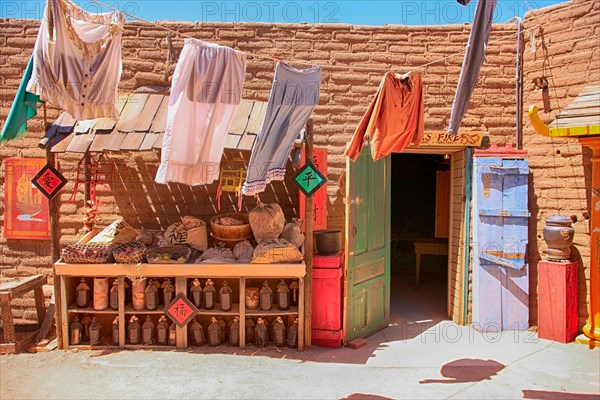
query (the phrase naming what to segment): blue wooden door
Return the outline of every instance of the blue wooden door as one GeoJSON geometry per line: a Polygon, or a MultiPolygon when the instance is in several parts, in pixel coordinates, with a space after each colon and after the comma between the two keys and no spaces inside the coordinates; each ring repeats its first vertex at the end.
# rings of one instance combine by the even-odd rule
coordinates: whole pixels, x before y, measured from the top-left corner
{"type": "Polygon", "coordinates": [[[528,223],[529,213],[527,205],[528,183],[528,164],[526,159],[507,159],[492,157],[474,157],[473,204],[473,324],[475,328],[484,331],[515,330],[526,330],[529,325],[529,278],[526,258],[528,234],[528,223]]]}

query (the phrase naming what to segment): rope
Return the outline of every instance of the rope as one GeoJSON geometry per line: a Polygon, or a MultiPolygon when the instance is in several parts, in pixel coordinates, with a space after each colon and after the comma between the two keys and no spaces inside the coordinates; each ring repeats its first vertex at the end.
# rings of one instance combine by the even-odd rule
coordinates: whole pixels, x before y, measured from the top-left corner
{"type": "MultiPolygon", "coordinates": [[[[392,66],[385,68],[338,65],[317,65],[323,69],[328,69],[333,70],[337,69],[350,70],[360,70],[374,72],[389,72],[392,68],[425,69],[427,67],[457,56],[464,55],[464,50],[417,66],[392,66]]],[[[174,29],[144,19],[129,13],[122,11],[96,0],[90,0],[90,1],[108,9],[119,12],[131,18],[175,34],[183,38],[198,39],[182,33],[174,29]]],[[[290,58],[283,58],[275,56],[271,56],[249,53],[245,52],[248,57],[255,59],[259,59],[281,61],[285,60],[295,64],[306,65],[313,67],[317,66],[310,63],[309,61],[290,58]]],[[[516,32],[502,37],[494,42],[496,43],[501,42],[507,39],[513,39],[517,34],[516,32]]],[[[522,31],[529,31],[535,27],[532,27],[522,31]]]]}

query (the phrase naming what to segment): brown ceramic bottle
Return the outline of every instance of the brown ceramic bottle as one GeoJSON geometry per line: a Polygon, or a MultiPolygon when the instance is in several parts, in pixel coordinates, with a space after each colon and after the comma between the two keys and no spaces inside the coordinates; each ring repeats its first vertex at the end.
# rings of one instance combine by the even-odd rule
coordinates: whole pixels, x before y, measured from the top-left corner
{"type": "Polygon", "coordinates": [[[255,332],[256,342],[259,347],[264,347],[267,345],[268,341],[268,329],[263,318],[258,318],[257,324],[255,328],[255,332]]]}
{"type": "Polygon", "coordinates": [[[80,284],[76,287],[76,303],[77,307],[82,308],[87,308],[89,304],[90,298],[90,288],[86,282],[85,278],[81,278],[80,284]]]}
{"type": "Polygon", "coordinates": [[[249,317],[247,317],[245,321],[245,341],[248,345],[249,344],[255,343],[255,327],[256,325],[253,319],[249,317]]]}
{"type": "Polygon", "coordinates": [[[138,321],[139,321],[137,317],[135,315],[131,317],[128,327],[129,343],[132,344],[138,344],[140,343],[141,335],[141,327],[138,321]]]}
{"type": "Polygon", "coordinates": [[[281,317],[279,315],[275,320],[272,327],[272,338],[275,346],[280,347],[285,347],[287,338],[286,335],[286,328],[281,317]]]}
{"type": "Polygon", "coordinates": [[[221,342],[221,330],[218,323],[216,318],[212,316],[211,321],[211,323],[208,328],[208,342],[210,346],[218,346],[221,342]]]}
{"type": "Polygon", "coordinates": [[[147,310],[156,310],[158,306],[158,291],[156,287],[151,279],[149,279],[148,284],[145,290],[145,306],[147,310]]]}
{"type": "Polygon", "coordinates": [[[83,341],[89,341],[89,327],[92,321],[92,320],[89,315],[90,314],[84,314],[83,318],[81,320],[82,328],[83,326],[82,337],[83,341]]]}
{"type": "Polygon", "coordinates": [[[228,283],[227,281],[223,281],[223,285],[219,291],[219,295],[220,307],[222,311],[230,311],[232,308],[232,291],[230,287],[229,288],[228,283]]]}
{"type": "Polygon", "coordinates": [[[89,337],[90,345],[93,346],[99,345],[101,342],[102,337],[101,336],[101,330],[102,328],[95,317],[93,317],[89,327],[89,337]]]}
{"type": "Polygon", "coordinates": [[[195,346],[201,346],[205,344],[205,338],[203,328],[199,321],[195,318],[192,323],[190,325],[190,334],[192,342],[195,346]]]}
{"type": "Polygon", "coordinates": [[[113,345],[118,346],[120,345],[119,336],[119,318],[118,316],[113,320],[112,327],[112,333],[113,345]]]}
{"type": "Polygon", "coordinates": [[[297,348],[298,344],[298,318],[296,318],[293,324],[289,327],[287,337],[287,347],[292,348],[297,348]]]}
{"type": "Polygon", "coordinates": [[[204,308],[208,310],[210,310],[214,309],[215,305],[216,290],[214,287],[214,283],[211,279],[207,279],[205,286],[203,290],[203,298],[204,308]]]}
{"type": "Polygon", "coordinates": [[[150,345],[154,344],[155,328],[155,326],[152,321],[150,316],[148,315],[143,325],[142,326],[142,344],[146,345],[150,345]]]}
{"type": "Polygon", "coordinates": [[[200,309],[202,305],[202,300],[203,294],[200,280],[196,278],[192,282],[190,289],[190,300],[194,305],[196,308],[200,309]]]}
{"type": "Polygon", "coordinates": [[[163,302],[164,306],[166,306],[170,303],[173,298],[175,290],[175,289],[170,279],[167,279],[163,289],[163,302]]]}
{"type": "Polygon", "coordinates": [[[169,327],[169,335],[168,344],[172,346],[175,346],[176,344],[176,325],[173,321],[169,327]]]}
{"type": "Polygon", "coordinates": [[[293,281],[289,286],[290,294],[291,300],[290,298],[291,305],[298,306],[299,300],[299,285],[298,281],[293,281]]]}
{"type": "Polygon", "coordinates": [[[109,293],[109,300],[110,308],[114,310],[118,310],[119,303],[118,292],[118,281],[119,280],[115,279],[109,293]]]}
{"type": "Polygon", "coordinates": [[[234,317],[234,318],[229,326],[229,344],[232,346],[239,346],[239,330],[240,326],[239,321],[239,317],[234,317]]]}
{"type": "Polygon", "coordinates": [[[277,287],[277,302],[279,310],[288,310],[290,305],[290,292],[288,286],[283,278],[279,283],[277,287]]]}
{"type": "Polygon", "coordinates": [[[168,342],[168,332],[169,328],[166,316],[162,315],[159,319],[156,329],[156,335],[157,343],[160,345],[166,345],[168,342]]]}
{"type": "Polygon", "coordinates": [[[273,301],[273,294],[272,290],[269,286],[269,285],[268,281],[264,281],[263,286],[260,291],[260,309],[263,311],[268,311],[272,309],[273,301]]]}
{"type": "Polygon", "coordinates": [[[70,345],[77,345],[81,344],[82,338],[83,327],[79,321],[79,320],[78,316],[75,316],[69,328],[70,338],[70,345]]]}

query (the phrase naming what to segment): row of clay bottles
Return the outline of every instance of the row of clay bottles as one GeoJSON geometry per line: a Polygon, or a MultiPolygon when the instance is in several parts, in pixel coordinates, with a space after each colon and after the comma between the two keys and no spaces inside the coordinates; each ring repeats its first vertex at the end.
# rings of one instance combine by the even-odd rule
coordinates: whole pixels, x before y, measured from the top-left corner
{"type": "Polygon", "coordinates": [[[116,279],[112,289],[108,289],[108,278],[93,278],[93,292],[85,278],[81,278],[80,282],[76,288],[75,303],[78,308],[83,308],[92,307],[96,310],[104,310],[110,307],[111,309],[116,310],[118,309],[118,282],[116,279]]]}
{"type": "Polygon", "coordinates": [[[175,295],[175,287],[169,278],[165,279],[162,284],[156,279],[154,280],[150,278],[148,280],[144,279],[132,282],[132,305],[134,310],[156,310],[159,306],[159,304],[166,306],[172,301],[175,295]]]}
{"type": "Polygon", "coordinates": [[[197,318],[192,321],[189,325],[189,336],[192,346],[202,346],[206,344],[212,346],[216,346],[227,343],[232,346],[239,346],[239,332],[240,326],[239,321],[239,317],[235,316],[230,322],[228,326],[222,318],[212,317],[207,329],[207,334],[205,335],[203,327],[197,318]]]}
{"type": "Polygon", "coordinates": [[[75,316],[69,327],[69,333],[70,345],[79,345],[85,342],[89,342],[90,345],[100,345],[102,341],[102,327],[95,317],[91,318],[86,313],[80,323],[79,317],[75,316]]]}
{"type": "MultiPolygon", "coordinates": [[[[271,339],[274,345],[278,347],[282,347],[287,346],[291,348],[296,348],[298,344],[298,317],[286,332],[286,327],[281,317],[277,316],[271,325],[271,339]]],[[[269,342],[269,333],[268,322],[262,318],[258,318],[256,325],[251,318],[246,318],[245,335],[246,343],[250,344],[254,343],[259,347],[266,347],[269,342]]]]}
{"type": "MultiPolygon", "coordinates": [[[[145,322],[140,324],[138,317],[134,315],[130,319],[126,329],[127,343],[135,345],[139,344],[146,345],[165,345],[176,346],[176,326],[174,322],[169,323],[165,315],[160,316],[157,325],[154,324],[150,316],[146,316],[145,322]]],[[[119,322],[118,317],[112,322],[113,344],[119,345],[119,322]]]]}
{"type": "MultiPolygon", "coordinates": [[[[259,293],[259,309],[263,311],[268,311],[272,309],[274,304],[273,291],[270,287],[268,281],[264,281],[259,293]]],[[[290,290],[286,282],[282,279],[278,284],[276,294],[277,305],[279,310],[288,310],[291,302],[290,295],[290,290]]],[[[250,309],[256,309],[255,305],[251,304],[247,300],[246,307],[250,309]]]]}
{"type": "MultiPolygon", "coordinates": [[[[190,283],[189,292],[189,300],[193,303],[195,307],[199,309],[203,308],[207,310],[213,310],[217,305],[217,292],[214,286],[214,282],[210,279],[206,280],[204,288],[202,288],[200,280],[196,278],[190,283]]],[[[232,299],[232,290],[229,286],[228,282],[224,280],[222,286],[218,292],[219,309],[223,311],[231,311],[233,302],[232,299]]]]}

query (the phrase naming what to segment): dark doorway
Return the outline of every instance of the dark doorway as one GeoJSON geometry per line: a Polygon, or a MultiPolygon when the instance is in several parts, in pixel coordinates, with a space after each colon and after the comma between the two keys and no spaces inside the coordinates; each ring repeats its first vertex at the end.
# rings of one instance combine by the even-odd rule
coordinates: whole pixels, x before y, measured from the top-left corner
{"type": "Polygon", "coordinates": [[[425,241],[447,246],[449,214],[450,157],[442,154],[392,154],[391,213],[391,320],[404,321],[438,321],[446,318],[448,270],[447,251],[444,255],[421,254],[419,285],[416,281],[416,264],[415,243],[425,241]]]}

